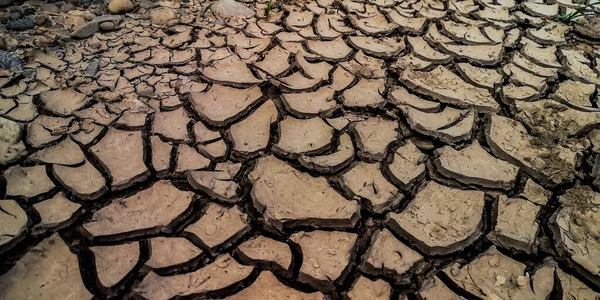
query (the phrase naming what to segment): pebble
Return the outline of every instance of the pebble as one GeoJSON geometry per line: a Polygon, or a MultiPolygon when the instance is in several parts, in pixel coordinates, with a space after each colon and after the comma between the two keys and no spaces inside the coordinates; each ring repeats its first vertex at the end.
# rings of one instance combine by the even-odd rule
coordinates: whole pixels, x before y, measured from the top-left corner
{"type": "Polygon", "coordinates": [[[96,18],[95,14],[89,11],[85,11],[83,14],[84,19],[89,22],[93,20],[94,20],[95,16],[96,18]]]}
{"type": "Polygon", "coordinates": [[[104,22],[100,24],[100,29],[103,31],[111,31],[115,29],[115,24],[111,22],[104,22]]]}
{"type": "Polygon", "coordinates": [[[45,16],[41,15],[35,18],[35,21],[36,25],[40,26],[44,24],[45,22],[46,24],[47,18],[45,16]]]}
{"type": "Polygon", "coordinates": [[[84,75],[86,77],[92,77],[97,73],[99,69],[99,65],[97,61],[94,60],[89,63],[84,75]]]}
{"type": "Polygon", "coordinates": [[[13,20],[8,23],[6,28],[9,30],[20,31],[26,30],[34,28],[36,24],[34,20],[30,19],[20,19],[18,20],[13,20]]]}
{"type": "Polygon", "coordinates": [[[99,26],[98,22],[93,21],[85,24],[81,26],[76,29],[71,33],[71,37],[75,38],[82,39],[90,37],[99,30],[99,26]]]}
{"type": "Polygon", "coordinates": [[[4,38],[2,37],[0,37],[0,50],[8,50],[8,47],[4,38]]]}
{"type": "Polygon", "coordinates": [[[109,3],[108,8],[108,12],[112,14],[121,14],[130,12],[134,10],[135,6],[132,1],[128,0],[113,0],[109,3]]]}
{"type": "Polygon", "coordinates": [[[54,4],[48,3],[44,4],[42,4],[38,9],[39,11],[43,11],[53,13],[60,13],[60,10],[58,6],[54,4]]]}
{"type": "Polygon", "coordinates": [[[21,18],[22,17],[22,13],[18,11],[17,11],[10,13],[10,19],[13,20],[17,20],[21,18]]]}
{"type": "Polygon", "coordinates": [[[24,62],[17,56],[11,53],[6,51],[0,50],[0,67],[4,68],[8,70],[20,70],[24,68],[24,62]]]}

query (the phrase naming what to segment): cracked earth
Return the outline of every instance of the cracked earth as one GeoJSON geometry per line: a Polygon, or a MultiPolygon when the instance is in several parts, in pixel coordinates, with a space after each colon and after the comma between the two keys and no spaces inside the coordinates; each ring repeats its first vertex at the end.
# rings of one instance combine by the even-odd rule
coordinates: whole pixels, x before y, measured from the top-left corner
{"type": "Polygon", "coordinates": [[[216,1],[81,1],[77,3],[2,0],[0,12],[0,213],[0,299],[439,299],[600,299],[600,111],[597,88],[600,84],[600,20],[591,17],[570,25],[554,21],[555,15],[574,11],[580,4],[566,0],[418,0],[216,1]]]}

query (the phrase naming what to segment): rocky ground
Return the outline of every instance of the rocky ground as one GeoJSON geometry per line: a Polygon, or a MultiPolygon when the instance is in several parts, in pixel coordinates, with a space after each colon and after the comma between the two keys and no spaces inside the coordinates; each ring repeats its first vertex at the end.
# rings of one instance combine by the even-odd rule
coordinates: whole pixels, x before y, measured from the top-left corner
{"type": "Polygon", "coordinates": [[[572,11],[580,5],[569,0],[463,0],[352,0],[215,2],[114,0],[107,5],[88,0],[77,3],[2,0],[0,43],[0,172],[0,299],[183,298],[282,299],[600,299],[600,128],[600,112],[597,89],[600,79],[600,22],[594,18],[570,25],[554,21],[556,15],[572,11]]]}

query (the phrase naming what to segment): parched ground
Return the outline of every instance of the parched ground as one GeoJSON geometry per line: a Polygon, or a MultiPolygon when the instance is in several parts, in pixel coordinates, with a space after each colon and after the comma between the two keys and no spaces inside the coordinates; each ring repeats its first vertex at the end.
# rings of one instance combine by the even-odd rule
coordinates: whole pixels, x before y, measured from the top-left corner
{"type": "Polygon", "coordinates": [[[579,7],[570,0],[477,0],[357,0],[202,2],[112,0],[109,6],[88,2],[50,4],[33,0],[0,9],[0,171],[0,299],[169,299],[173,298],[284,299],[600,299],[600,129],[600,110],[597,92],[600,81],[600,21],[593,19],[570,25],[554,21],[556,16],[579,7]]]}

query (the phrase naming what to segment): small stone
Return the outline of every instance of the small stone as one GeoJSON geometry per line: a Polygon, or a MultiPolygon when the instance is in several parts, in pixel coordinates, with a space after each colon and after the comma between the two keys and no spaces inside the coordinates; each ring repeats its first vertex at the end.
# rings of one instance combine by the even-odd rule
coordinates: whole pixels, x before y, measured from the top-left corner
{"type": "Polygon", "coordinates": [[[223,18],[240,17],[251,17],[255,15],[255,11],[249,8],[245,5],[236,1],[232,0],[218,0],[220,1],[213,2],[210,7],[212,12],[219,16],[223,18]]]}
{"type": "Polygon", "coordinates": [[[6,29],[16,31],[22,31],[34,28],[36,26],[36,22],[32,19],[16,19],[18,20],[13,20],[9,22],[6,26],[6,29]]]}
{"type": "Polygon", "coordinates": [[[0,52],[1,53],[6,51],[7,49],[8,51],[8,47],[4,38],[5,37],[0,37],[0,50],[2,50],[2,52],[0,52]]]}
{"type": "Polygon", "coordinates": [[[113,31],[116,27],[114,23],[110,22],[104,22],[99,25],[100,30],[105,31],[103,32],[113,31]]]}
{"type": "Polygon", "coordinates": [[[120,14],[132,12],[135,8],[135,7],[134,3],[130,0],[112,0],[108,5],[107,9],[109,13],[114,14],[120,14]]]}
{"type": "Polygon", "coordinates": [[[83,12],[83,16],[85,20],[89,22],[90,21],[91,21],[95,18],[95,14],[92,12],[88,10],[87,10],[83,12]]]}
{"type": "Polygon", "coordinates": [[[50,3],[44,3],[38,7],[38,10],[51,13],[60,13],[60,9],[59,8],[56,4],[50,3]]]}
{"type": "Polygon", "coordinates": [[[177,14],[175,10],[171,8],[165,7],[161,7],[163,8],[157,8],[150,11],[150,16],[152,24],[159,25],[165,25],[169,23],[177,18],[177,14]]]}
{"type": "Polygon", "coordinates": [[[21,70],[24,68],[24,64],[25,64],[21,58],[14,54],[13,53],[2,50],[0,50],[0,66],[5,69],[11,71],[21,70]]]}
{"type": "Polygon", "coordinates": [[[86,23],[78,27],[71,33],[71,37],[78,39],[85,39],[90,37],[100,29],[98,22],[94,21],[93,21],[86,23]]]}
{"type": "Polygon", "coordinates": [[[41,15],[40,16],[36,16],[35,19],[35,23],[37,26],[41,26],[45,24],[47,20],[47,18],[45,16],[41,15]]]}

